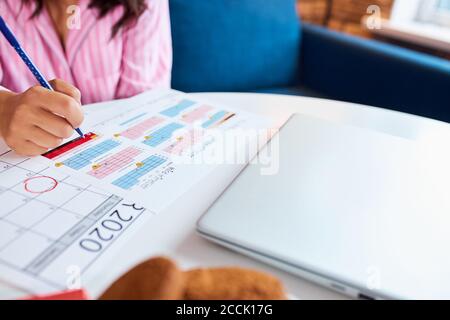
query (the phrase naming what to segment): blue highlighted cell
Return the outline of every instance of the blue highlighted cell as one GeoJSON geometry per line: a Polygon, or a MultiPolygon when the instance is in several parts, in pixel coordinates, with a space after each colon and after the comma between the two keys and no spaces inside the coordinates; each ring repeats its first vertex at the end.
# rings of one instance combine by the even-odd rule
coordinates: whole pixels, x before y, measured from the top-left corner
{"type": "Polygon", "coordinates": [[[203,128],[207,128],[213,125],[217,122],[224,118],[228,113],[228,111],[222,111],[224,110],[220,111],[211,116],[210,119],[203,123],[202,126],[203,128]]]}
{"type": "Polygon", "coordinates": [[[141,166],[131,171],[125,175],[112,182],[112,184],[123,189],[128,190],[139,183],[139,179],[141,178],[168,160],[163,157],[157,155],[153,155],[149,157],[142,161],[141,166]]]}
{"type": "Polygon", "coordinates": [[[176,105],[167,109],[162,111],[161,114],[170,117],[175,117],[179,115],[182,111],[194,105],[195,105],[196,102],[189,100],[182,100],[176,105]]]}
{"type": "Polygon", "coordinates": [[[111,139],[102,142],[79,153],[75,155],[64,161],[64,165],[65,165],[75,170],[79,170],[88,165],[92,162],[92,160],[106,153],[120,145],[120,142],[111,139]]]}
{"type": "Polygon", "coordinates": [[[143,142],[145,144],[152,147],[156,147],[161,144],[169,140],[172,136],[175,131],[184,127],[184,125],[176,123],[171,123],[151,133],[143,142]]]}

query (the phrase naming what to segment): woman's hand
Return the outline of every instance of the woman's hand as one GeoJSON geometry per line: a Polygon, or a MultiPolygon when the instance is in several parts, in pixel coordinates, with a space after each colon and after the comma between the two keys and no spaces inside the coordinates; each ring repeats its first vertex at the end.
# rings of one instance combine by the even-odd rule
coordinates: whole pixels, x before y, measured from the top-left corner
{"type": "Polygon", "coordinates": [[[79,90],[71,85],[61,80],[54,80],[50,82],[55,91],[51,91],[39,86],[33,87],[22,93],[18,94],[5,91],[0,92],[0,135],[11,148],[21,155],[31,156],[43,154],[50,149],[58,146],[62,142],[64,138],[68,138],[73,134],[74,128],[78,128],[83,120],[83,115],[81,107],[81,96],[79,90]]]}

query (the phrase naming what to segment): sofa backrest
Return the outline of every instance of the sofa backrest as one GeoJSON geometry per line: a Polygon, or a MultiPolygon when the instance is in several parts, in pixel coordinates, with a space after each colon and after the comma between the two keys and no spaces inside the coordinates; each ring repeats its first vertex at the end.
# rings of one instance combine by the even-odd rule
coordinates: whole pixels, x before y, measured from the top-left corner
{"type": "Polygon", "coordinates": [[[170,7],[174,55],[172,79],[172,88],[188,92],[209,91],[247,91],[262,88],[291,85],[297,80],[298,76],[301,37],[300,22],[295,9],[296,0],[170,0],[170,7]]]}

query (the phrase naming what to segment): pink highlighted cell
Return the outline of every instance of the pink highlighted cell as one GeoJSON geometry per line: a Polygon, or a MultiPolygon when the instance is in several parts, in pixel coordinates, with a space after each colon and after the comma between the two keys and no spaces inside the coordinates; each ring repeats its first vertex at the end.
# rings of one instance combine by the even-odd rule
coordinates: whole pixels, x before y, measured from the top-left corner
{"type": "Polygon", "coordinates": [[[123,168],[133,162],[135,157],[139,155],[142,151],[134,147],[129,147],[112,156],[97,164],[93,164],[93,168],[88,174],[98,179],[102,179],[115,172],[123,168]]]}
{"type": "Polygon", "coordinates": [[[203,105],[199,107],[190,112],[183,115],[182,119],[184,122],[192,124],[196,121],[206,118],[208,114],[212,109],[213,111],[213,107],[207,105],[203,105]]]}
{"type": "Polygon", "coordinates": [[[121,133],[121,136],[125,137],[132,140],[135,140],[141,137],[147,131],[151,129],[164,121],[164,119],[156,116],[148,119],[132,127],[121,133]]]}
{"type": "Polygon", "coordinates": [[[178,137],[174,137],[174,142],[164,150],[168,153],[176,155],[182,155],[185,151],[189,149],[199,142],[203,136],[203,131],[195,129],[193,129],[183,135],[178,137]]]}

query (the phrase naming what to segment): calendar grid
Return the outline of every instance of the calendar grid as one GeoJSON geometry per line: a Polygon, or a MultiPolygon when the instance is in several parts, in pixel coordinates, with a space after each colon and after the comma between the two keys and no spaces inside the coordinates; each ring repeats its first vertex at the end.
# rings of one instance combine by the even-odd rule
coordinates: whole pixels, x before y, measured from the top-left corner
{"type": "Polygon", "coordinates": [[[98,179],[102,179],[115,172],[123,168],[131,163],[135,157],[142,153],[142,151],[134,147],[129,147],[109,157],[103,161],[97,164],[92,170],[88,172],[88,174],[98,179]]]}
{"type": "MultiPolygon", "coordinates": [[[[87,188],[82,188],[79,193],[75,194],[75,195],[65,202],[60,206],[54,206],[53,204],[42,201],[37,196],[32,200],[37,201],[38,201],[49,205],[53,207],[54,207],[54,209],[49,215],[53,213],[55,211],[59,209],[61,209],[65,211],[70,212],[73,214],[77,215],[77,213],[76,212],[72,212],[64,209],[62,209],[63,205],[77,197],[80,194],[85,191],[86,191],[87,188]]],[[[3,216],[3,219],[8,220],[7,217],[12,214],[13,214],[13,212],[9,212],[9,213],[3,216]]],[[[23,205],[16,208],[17,209],[21,208],[21,207],[26,205],[28,203],[24,203],[23,205]]],[[[65,178],[59,181],[63,183],[64,183],[65,178]]],[[[12,190],[10,190],[8,191],[14,192],[16,192],[12,190]]],[[[39,221],[34,224],[37,224],[41,221],[39,221]]],[[[46,218],[47,217],[43,217],[42,220],[46,218]]],[[[39,171],[38,173],[35,174],[39,174],[39,171]]]]}
{"type": "Polygon", "coordinates": [[[123,136],[129,139],[133,140],[137,139],[142,136],[145,132],[151,129],[161,123],[165,121],[164,120],[163,118],[155,116],[143,121],[121,133],[121,136],[123,136]]]}
{"type": "Polygon", "coordinates": [[[195,129],[193,129],[188,132],[187,132],[182,136],[178,140],[167,147],[164,151],[171,154],[179,155],[179,156],[183,154],[187,149],[191,148],[200,141],[203,136],[203,131],[195,129]]]}
{"type": "Polygon", "coordinates": [[[80,235],[94,224],[112,208],[124,199],[116,196],[111,196],[102,203],[93,211],[76,225],[67,231],[48,248],[26,266],[24,270],[36,275],[51,262],[51,259],[55,258],[55,255],[59,254],[77,239],[80,235]],[[64,246],[55,251],[51,255],[46,254],[56,248],[60,243],[64,246]],[[69,238],[68,242],[63,240],[69,238]],[[82,226],[82,228],[78,227],[82,226]]]}
{"type": "MultiPolygon", "coordinates": [[[[17,207],[13,210],[0,218],[0,221],[10,224],[18,228],[24,232],[31,232],[43,237],[48,238],[47,235],[44,234],[32,229],[31,227],[27,228],[17,224],[7,219],[9,215],[13,214],[14,210],[16,210],[22,207],[27,205],[28,201],[32,200],[41,202],[36,196],[32,197],[29,197],[27,201],[23,204],[17,207]]],[[[45,169],[38,172],[33,172],[27,169],[21,168],[19,165],[27,160],[25,160],[17,164],[8,163],[2,159],[0,162],[5,163],[10,166],[7,170],[13,167],[20,168],[27,171],[31,174],[35,175],[39,174],[45,170],[45,169]]],[[[7,191],[18,194],[13,188],[23,183],[23,181],[21,181],[9,188],[0,188],[0,195],[7,191]]],[[[6,246],[0,247],[0,251],[6,247],[6,246]]],[[[49,203],[44,203],[50,206],[54,206],[49,203]]],[[[15,241],[17,239],[13,239],[9,242],[15,241]]],[[[5,152],[7,153],[1,155],[3,156],[9,152],[5,152]]],[[[5,171],[4,169],[0,174],[5,171]]]]}
{"type": "MultiPolygon", "coordinates": [[[[68,181],[70,177],[66,175],[54,179],[58,184],[58,188],[65,188],[66,197],[61,197],[61,193],[47,192],[40,194],[33,194],[26,190],[25,183],[29,178],[44,177],[50,169],[45,165],[29,164],[29,159],[13,158],[11,151],[0,154],[0,198],[11,199],[12,194],[18,201],[9,207],[0,209],[0,231],[2,237],[0,241],[0,263],[9,268],[37,277],[46,284],[60,289],[61,285],[40,275],[43,270],[69,248],[90,228],[121,202],[123,198],[92,189],[91,185],[87,184],[78,185],[74,182],[68,181]],[[61,227],[53,237],[49,229],[45,230],[46,223],[53,218],[64,219],[70,217],[71,224],[65,228],[61,227]],[[84,215],[76,210],[77,200],[87,195],[94,200],[94,208],[89,208],[84,215]],[[21,216],[21,212],[26,212],[26,220],[14,221],[21,216]],[[38,239],[39,247],[28,239],[38,239]],[[46,210],[32,210],[36,205],[46,210]],[[34,215],[38,216],[33,222],[29,221],[34,215]],[[71,202],[76,203],[70,207],[71,202]]],[[[102,253],[92,256],[92,260],[82,269],[86,270],[102,253]]],[[[142,209],[136,217],[143,213],[146,209],[142,209]]]]}
{"type": "Polygon", "coordinates": [[[176,123],[171,123],[167,125],[156,131],[151,133],[143,142],[145,144],[152,147],[156,147],[161,144],[169,140],[172,136],[175,131],[184,127],[183,125],[176,123]]]}
{"type": "Polygon", "coordinates": [[[167,159],[163,157],[155,155],[153,155],[142,161],[141,166],[135,169],[111,183],[123,189],[127,190],[139,183],[140,178],[167,161],[167,159]]]}
{"type": "MultiPolygon", "coordinates": [[[[34,172],[28,169],[24,168],[17,164],[12,164],[7,162],[3,160],[0,160],[0,163],[5,163],[10,166],[13,167],[19,168],[28,172],[33,175],[38,175],[43,172],[47,170],[47,168],[44,169],[36,172],[34,172]]],[[[0,194],[6,192],[4,191],[9,191],[17,194],[21,194],[14,190],[14,186],[15,187],[24,183],[21,181],[11,187],[7,188],[1,187],[0,185],[0,194]]],[[[39,196],[32,196],[34,197],[29,196],[28,198],[33,200],[34,201],[42,202],[42,203],[53,206],[54,205],[50,203],[39,199],[39,196]]],[[[67,177],[64,178],[59,181],[69,186],[77,188],[81,188],[78,186],[66,181],[67,177]]],[[[96,191],[92,190],[89,190],[90,193],[92,193],[96,194],[100,196],[106,196],[106,194],[104,193],[100,193],[96,191]]],[[[65,209],[65,210],[74,214],[78,214],[74,211],[73,211],[65,209]]],[[[83,188],[83,192],[84,191],[92,186],[90,185],[89,185],[85,188],[83,188]]],[[[11,213],[2,216],[0,219],[5,217],[11,213]]],[[[4,171],[0,171],[0,175],[2,172],[4,171]]]]}
{"type": "Polygon", "coordinates": [[[77,154],[64,161],[65,165],[75,170],[78,170],[90,164],[92,160],[109,151],[110,151],[120,145],[120,142],[112,139],[104,141],[77,154]]]}
{"type": "Polygon", "coordinates": [[[203,129],[204,127],[205,129],[210,127],[227,115],[228,113],[228,112],[223,110],[221,111],[220,111],[211,116],[209,120],[205,121],[202,125],[203,129]]]}
{"type": "Polygon", "coordinates": [[[190,112],[185,114],[182,116],[182,120],[187,123],[191,124],[206,117],[208,113],[212,110],[213,110],[213,107],[207,105],[203,105],[199,107],[190,112]]]}
{"type": "Polygon", "coordinates": [[[181,100],[178,104],[174,106],[162,111],[161,114],[162,114],[169,117],[175,117],[181,113],[184,110],[196,104],[196,102],[189,100],[181,100]]]}

